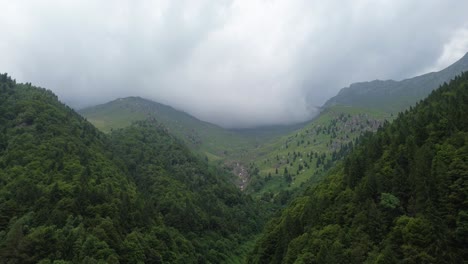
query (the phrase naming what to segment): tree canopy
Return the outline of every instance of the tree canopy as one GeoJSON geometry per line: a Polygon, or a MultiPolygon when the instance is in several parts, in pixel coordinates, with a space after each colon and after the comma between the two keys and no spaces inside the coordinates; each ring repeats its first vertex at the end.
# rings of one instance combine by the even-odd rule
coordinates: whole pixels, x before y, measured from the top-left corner
{"type": "Polygon", "coordinates": [[[158,123],[150,120],[139,122],[125,129],[117,130],[109,135],[103,134],[73,110],[59,102],[53,92],[27,84],[18,84],[4,73],[0,77],[0,263],[214,263],[234,261],[236,256],[242,255],[240,245],[261,229],[262,210],[248,197],[244,195],[229,181],[230,177],[226,172],[212,167],[197,158],[177,139],[171,135],[158,123]]]}

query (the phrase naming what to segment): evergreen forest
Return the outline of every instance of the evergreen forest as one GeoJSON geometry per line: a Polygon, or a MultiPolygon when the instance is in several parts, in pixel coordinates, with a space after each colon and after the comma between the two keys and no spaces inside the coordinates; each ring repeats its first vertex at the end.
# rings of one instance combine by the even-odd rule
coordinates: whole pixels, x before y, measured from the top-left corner
{"type": "Polygon", "coordinates": [[[28,84],[19,84],[3,73],[0,77],[0,263],[236,263],[246,250],[242,245],[261,230],[264,209],[240,191],[232,182],[228,172],[211,166],[196,156],[180,141],[154,120],[142,121],[108,135],[101,132],[70,108],[59,102],[52,92],[28,84]]]}
{"type": "MultiPolygon", "coordinates": [[[[335,106],[298,132],[281,137],[263,149],[255,146],[232,155],[252,161],[247,169],[234,159],[228,164],[219,159],[230,156],[228,149],[221,155],[205,156],[153,116],[138,119],[122,127],[102,132],[74,110],[61,102],[51,91],[25,83],[18,83],[6,74],[0,74],[0,263],[38,263],[42,264],[93,263],[465,263],[468,256],[468,71],[430,92],[427,98],[391,118],[376,112],[370,115],[360,110],[352,115],[335,106]],[[242,177],[242,189],[232,169],[242,177]]],[[[234,135],[220,133],[222,140],[234,135]]],[[[215,154],[219,147],[208,148],[215,154]]]]}

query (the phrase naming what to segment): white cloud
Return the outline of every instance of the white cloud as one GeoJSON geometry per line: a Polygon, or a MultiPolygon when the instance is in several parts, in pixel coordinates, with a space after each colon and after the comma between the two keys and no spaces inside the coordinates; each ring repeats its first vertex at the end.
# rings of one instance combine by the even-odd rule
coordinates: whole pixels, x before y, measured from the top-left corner
{"type": "Polygon", "coordinates": [[[443,47],[443,51],[441,55],[436,62],[435,66],[431,67],[428,71],[438,71],[443,69],[450,65],[454,62],[459,59],[463,56],[468,52],[468,24],[464,27],[462,27],[454,32],[452,36],[449,40],[443,47]]]}
{"type": "Polygon", "coordinates": [[[274,0],[233,0],[211,1],[207,0],[111,1],[70,1],[56,0],[42,1],[24,0],[12,1],[0,0],[2,11],[0,18],[0,72],[8,72],[15,78],[52,89],[66,102],[76,107],[109,101],[117,97],[137,95],[172,105],[206,120],[227,126],[247,126],[304,121],[314,114],[314,106],[319,106],[342,87],[356,81],[409,77],[425,69],[446,66],[465,53],[467,48],[466,13],[468,2],[452,0],[401,1],[375,0],[342,1],[274,0]]]}

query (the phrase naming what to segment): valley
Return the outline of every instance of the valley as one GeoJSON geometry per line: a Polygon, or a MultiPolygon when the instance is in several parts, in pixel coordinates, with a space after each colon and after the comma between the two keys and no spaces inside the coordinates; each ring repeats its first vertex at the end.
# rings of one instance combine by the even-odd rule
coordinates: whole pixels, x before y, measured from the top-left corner
{"type": "Polygon", "coordinates": [[[436,264],[468,264],[468,25],[466,0],[438,1],[337,1],[270,0],[186,1],[14,1],[0,0],[0,245],[0,264],[436,264]]]}
{"type": "Polygon", "coordinates": [[[384,121],[392,118],[391,114],[378,111],[346,106],[336,106],[325,109],[321,114],[312,121],[304,124],[299,128],[295,125],[288,127],[274,128],[267,134],[252,130],[239,130],[231,131],[199,120],[187,114],[154,102],[140,98],[124,98],[99,106],[81,110],[80,113],[98,128],[106,133],[130,126],[132,122],[140,120],[151,119],[167,127],[170,133],[175,134],[197,154],[218,166],[223,166],[232,172],[238,179],[234,180],[241,189],[260,195],[267,192],[274,196],[281,190],[289,190],[299,186],[315,175],[322,173],[350,147],[359,135],[367,131],[375,131],[384,121]],[[285,174],[285,169],[290,171],[285,174]]]}
{"type": "MultiPolygon", "coordinates": [[[[452,263],[461,262],[467,250],[462,247],[467,219],[465,214],[467,157],[466,147],[467,73],[454,78],[459,68],[468,59],[465,55],[452,69],[430,74],[432,83],[424,76],[428,98],[413,98],[415,106],[405,106],[396,112],[386,107],[373,107],[364,96],[360,102],[342,96],[360,85],[345,89],[327,103],[313,120],[301,124],[266,128],[229,130],[201,120],[169,106],[138,97],[123,98],[76,112],[59,101],[52,91],[17,82],[5,74],[0,75],[0,259],[6,263],[219,263],[336,263],[345,258],[352,263],[377,263],[402,259],[409,263],[435,262],[446,258],[452,263]],[[430,88],[443,81],[439,89],[430,88]]],[[[403,89],[423,77],[401,81],[403,89]]],[[[388,105],[393,99],[386,97],[388,105]]]]}
{"type": "Polygon", "coordinates": [[[162,104],[138,97],[121,98],[108,103],[80,110],[79,113],[105,133],[128,126],[134,121],[152,118],[167,127],[171,133],[175,134],[196,153],[216,166],[224,167],[232,172],[235,177],[233,181],[244,191],[257,197],[272,201],[282,192],[301,189],[306,182],[318,182],[330,167],[350,151],[358,138],[367,132],[374,132],[386,122],[391,122],[399,112],[405,110],[426,96],[440,85],[454,77],[461,72],[468,69],[468,53],[459,60],[445,69],[400,81],[377,81],[353,84],[349,87],[343,89],[334,97],[329,99],[324,105],[319,115],[312,120],[301,124],[286,126],[278,126],[255,129],[245,129],[229,130],[200,120],[186,113],[162,104]]]}

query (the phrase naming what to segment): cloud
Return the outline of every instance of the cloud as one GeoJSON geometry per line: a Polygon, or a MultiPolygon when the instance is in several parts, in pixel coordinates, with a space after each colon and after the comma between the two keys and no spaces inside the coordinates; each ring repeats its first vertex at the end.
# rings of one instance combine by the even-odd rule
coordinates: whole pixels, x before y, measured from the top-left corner
{"type": "Polygon", "coordinates": [[[455,61],[464,56],[468,51],[468,22],[465,26],[461,27],[453,33],[448,42],[444,44],[442,53],[434,66],[427,69],[426,72],[433,71],[437,71],[447,67],[455,61]]]}
{"type": "Polygon", "coordinates": [[[465,10],[468,10],[468,1],[400,1],[378,0],[337,1],[275,0],[224,0],[94,1],[90,0],[76,1],[51,0],[47,1],[0,1],[3,10],[0,19],[0,72],[7,72],[20,81],[29,82],[51,89],[65,102],[76,108],[105,102],[123,96],[142,96],[186,111],[202,119],[228,127],[238,127],[299,122],[311,118],[316,112],[315,108],[352,82],[376,79],[403,79],[420,73],[425,69],[440,69],[455,61],[467,51],[467,28],[465,10]]]}

